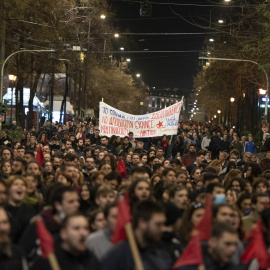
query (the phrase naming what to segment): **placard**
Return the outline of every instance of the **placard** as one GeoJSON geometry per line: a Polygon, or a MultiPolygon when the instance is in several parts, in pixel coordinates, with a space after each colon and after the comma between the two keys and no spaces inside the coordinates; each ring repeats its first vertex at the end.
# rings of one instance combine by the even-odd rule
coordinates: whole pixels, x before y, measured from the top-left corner
{"type": "Polygon", "coordinates": [[[130,131],[134,133],[135,138],[164,136],[164,134],[169,135],[173,135],[177,134],[178,125],[179,117],[182,105],[182,101],[177,103],[159,111],[143,115],[132,115],[121,111],[103,102],[100,102],[99,123],[100,135],[105,135],[109,137],[113,135],[122,137],[127,136],[130,131]]]}

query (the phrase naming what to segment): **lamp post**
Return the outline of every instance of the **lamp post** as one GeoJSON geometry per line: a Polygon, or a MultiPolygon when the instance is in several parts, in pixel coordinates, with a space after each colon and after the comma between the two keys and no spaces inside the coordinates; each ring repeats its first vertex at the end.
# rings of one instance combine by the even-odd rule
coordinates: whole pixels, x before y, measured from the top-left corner
{"type": "Polygon", "coordinates": [[[233,124],[233,119],[232,106],[235,100],[234,96],[233,98],[232,96],[230,99],[230,104],[231,104],[230,108],[231,114],[231,122],[230,120],[232,126],[233,124]]]}
{"type": "Polygon", "coordinates": [[[13,92],[14,82],[16,81],[17,77],[18,76],[12,75],[10,73],[9,78],[10,82],[11,80],[11,113],[10,120],[10,124],[12,124],[13,108],[13,92]]]}
{"type": "Polygon", "coordinates": [[[16,54],[26,52],[55,52],[55,50],[51,49],[49,50],[24,50],[16,51],[9,55],[3,62],[1,69],[1,73],[0,88],[0,101],[2,104],[3,92],[3,86],[4,72],[4,68],[6,63],[9,59],[11,57],[15,55],[16,54]]]}
{"type": "Polygon", "coordinates": [[[221,110],[217,110],[218,116],[218,124],[220,124],[221,120],[221,110]]]}
{"type": "MultiPolygon", "coordinates": [[[[205,57],[199,57],[200,60],[212,60],[225,61],[242,62],[247,62],[255,64],[259,66],[259,63],[256,62],[252,60],[246,59],[237,59],[223,58],[205,57]]],[[[264,72],[266,79],[266,93],[265,110],[265,122],[267,122],[268,116],[268,107],[269,89],[269,78],[267,72],[262,67],[262,71],[264,72]]],[[[228,0],[227,2],[229,2],[228,0]]]]}

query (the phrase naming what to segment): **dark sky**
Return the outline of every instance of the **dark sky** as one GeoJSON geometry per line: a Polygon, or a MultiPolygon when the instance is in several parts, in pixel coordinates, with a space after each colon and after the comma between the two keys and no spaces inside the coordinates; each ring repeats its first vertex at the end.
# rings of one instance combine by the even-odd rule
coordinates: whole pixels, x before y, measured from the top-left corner
{"type": "MultiPolygon", "coordinates": [[[[174,53],[134,53],[125,56],[132,58],[131,69],[135,72],[140,72],[145,83],[151,87],[163,88],[164,87],[179,88],[180,90],[189,92],[193,86],[193,78],[199,70],[198,62],[199,52],[203,48],[205,38],[210,38],[206,33],[214,31],[210,29],[205,29],[192,25],[193,22],[205,26],[209,26],[210,11],[211,7],[175,5],[165,5],[152,3],[152,15],[150,18],[140,17],[139,13],[140,3],[133,1],[113,1],[112,4],[113,9],[116,13],[117,20],[115,24],[119,27],[121,32],[144,33],[200,33],[193,35],[176,35],[158,36],[159,35],[146,36],[126,36],[132,41],[126,50],[138,50],[142,51],[145,49],[152,51],[156,50],[161,51],[194,51],[196,52],[174,53]],[[191,22],[191,23],[186,22],[185,19],[191,22]],[[179,17],[178,14],[184,18],[179,17]]],[[[208,3],[204,0],[198,2],[191,0],[173,2],[180,4],[194,4],[202,5],[208,3]]],[[[158,0],[154,3],[168,3],[164,0],[158,0]]]]}

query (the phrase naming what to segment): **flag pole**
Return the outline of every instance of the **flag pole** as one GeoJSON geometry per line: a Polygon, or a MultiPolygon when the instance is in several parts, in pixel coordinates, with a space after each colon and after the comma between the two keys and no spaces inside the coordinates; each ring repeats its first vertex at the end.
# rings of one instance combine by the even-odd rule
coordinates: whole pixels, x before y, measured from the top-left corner
{"type": "MultiPolygon", "coordinates": [[[[138,247],[135,239],[133,230],[130,222],[125,225],[125,229],[127,237],[130,247],[135,264],[136,268],[136,270],[144,270],[144,268],[140,255],[138,247]]],[[[204,269],[199,269],[202,270],[204,269]]],[[[55,268],[54,270],[56,270],[55,268]]]]}
{"type": "Polygon", "coordinates": [[[58,262],[56,257],[55,254],[51,253],[49,254],[48,255],[48,259],[52,270],[61,270],[61,269],[58,262]]]}
{"type": "Polygon", "coordinates": [[[43,258],[47,258],[51,267],[52,270],[61,270],[57,259],[55,254],[54,253],[54,242],[53,238],[47,229],[41,217],[38,217],[35,221],[37,233],[37,235],[40,241],[40,246],[42,253],[43,258]]]}

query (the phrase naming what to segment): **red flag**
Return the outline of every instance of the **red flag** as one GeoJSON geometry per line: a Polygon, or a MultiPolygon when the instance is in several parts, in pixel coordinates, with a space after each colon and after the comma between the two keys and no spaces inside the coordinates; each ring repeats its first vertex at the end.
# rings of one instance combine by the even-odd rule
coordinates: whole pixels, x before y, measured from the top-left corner
{"type": "Polygon", "coordinates": [[[256,227],[255,227],[251,230],[250,234],[246,237],[246,241],[247,240],[251,239],[251,241],[240,258],[241,259],[243,263],[248,263],[253,259],[257,259],[260,266],[260,269],[265,269],[270,267],[270,255],[267,251],[264,240],[262,226],[262,221],[261,219],[257,222],[256,227]]]}
{"type": "Polygon", "coordinates": [[[211,194],[207,194],[206,197],[206,205],[205,212],[201,220],[194,229],[195,230],[199,232],[200,239],[205,241],[209,239],[211,237],[212,225],[212,199],[211,194]]]}
{"type": "Polygon", "coordinates": [[[183,266],[196,265],[198,265],[199,266],[204,264],[203,259],[200,240],[200,235],[198,231],[194,231],[193,230],[191,239],[184,251],[183,253],[174,264],[173,269],[176,269],[183,266]]]}
{"type": "Polygon", "coordinates": [[[37,161],[40,165],[41,167],[44,161],[44,157],[43,152],[41,147],[40,146],[37,150],[37,154],[36,159],[37,161]]]}
{"type": "Polygon", "coordinates": [[[35,222],[36,224],[37,235],[40,241],[40,247],[42,251],[42,257],[47,259],[49,254],[54,254],[54,242],[53,238],[45,226],[44,222],[40,219],[35,222]]]}
{"type": "Polygon", "coordinates": [[[117,172],[118,172],[123,176],[121,177],[126,178],[126,167],[124,162],[123,161],[122,157],[120,157],[118,162],[117,165],[117,172]]]}
{"type": "Polygon", "coordinates": [[[129,194],[125,193],[125,198],[118,201],[118,211],[116,225],[113,235],[111,239],[111,242],[115,244],[127,238],[125,230],[125,225],[130,222],[132,218],[131,219],[129,200],[128,195],[129,194]]]}

